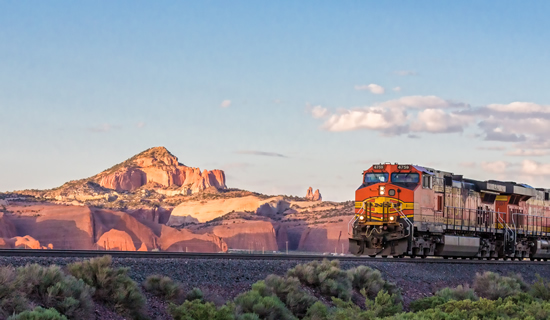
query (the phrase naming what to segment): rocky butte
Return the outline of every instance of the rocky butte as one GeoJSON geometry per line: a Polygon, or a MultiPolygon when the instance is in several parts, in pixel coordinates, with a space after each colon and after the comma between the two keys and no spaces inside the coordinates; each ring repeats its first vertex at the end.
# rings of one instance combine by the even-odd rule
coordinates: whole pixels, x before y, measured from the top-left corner
{"type": "Polygon", "coordinates": [[[178,162],[178,158],[173,155],[164,147],[155,147],[147,150],[131,158],[126,161],[103,172],[91,178],[101,186],[109,189],[113,189],[117,191],[133,191],[149,183],[154,183],[163,188],[170,188],[172,195],[179,194],[183,194],[187,195],[199,192],[209,187],[214,187],[217,189],[226,189],[224,172],[221,170],[202,171],[198,168],[194,168],[186,166],[178,162]]]}
{"type": "Polygon", "coordinates": [[[306,200],[315,201],[322,201],[322,197],[318,188],[313,194],[313,190],[312,187],[309,187],[307,191],[306,197],[306,200]]]}
{"type": "Polygon", "coordinates": [[[68,182],[61,186],[50,190],[27,190],[0,194],[0,248],[78,249],[211,252],[224,252],[228,250],[281,251],[289,250],[323,252],[347,252],[347,223],[353,216],[353,202],[336,203],[322,200],[319,190],[308,189],[306,197],[268,195],[226,187],[225,173],[220,170],[202,170],[184,165],[164,147],[155,147],[144,151],[92,177],[68,182]]]}

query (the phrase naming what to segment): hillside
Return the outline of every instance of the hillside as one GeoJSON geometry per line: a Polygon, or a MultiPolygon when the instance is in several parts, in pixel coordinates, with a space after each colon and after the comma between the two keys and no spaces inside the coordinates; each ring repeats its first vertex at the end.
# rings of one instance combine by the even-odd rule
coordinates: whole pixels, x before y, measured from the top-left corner
{"type": "Polygon", "coordinates": [[[144,151],[92,177],[69,182],[50,190],[27,190],[6,194],[0,194],[1,214],[0,221],[0,246],[8,248],[22,247],[70,249],[198,251],[215,252],[231,249],[285,251],[287,243],[290,250],[325,252],[347,252],[347,223],[353,215],[353,202],[337,203],[322,201],[318,189],[315,193],[309,188],[305,197],[270,196],[248,191],[227,188],[223,170],[202,170],[185,166],[164,147],[155,147],[144,151]]]}

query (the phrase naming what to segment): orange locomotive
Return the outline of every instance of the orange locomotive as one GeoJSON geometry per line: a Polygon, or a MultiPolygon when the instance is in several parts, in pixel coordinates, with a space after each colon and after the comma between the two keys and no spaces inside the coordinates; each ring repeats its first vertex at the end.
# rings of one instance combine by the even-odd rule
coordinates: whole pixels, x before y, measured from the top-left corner
{"type": "Polygon", "coordinates": [[[401,256],[435,256],[498,259],[546,259],[550,258],[550,189],[535,189],[527,185],[510,182],[472,180],[447,172],[418,166],[402,164],[378,164],[363,172],[363,182],[356,192],[355,215],[349,225],[354,229],[350,232],[349,247],[351,253],[358,255],[403,257],[401,256]]]}

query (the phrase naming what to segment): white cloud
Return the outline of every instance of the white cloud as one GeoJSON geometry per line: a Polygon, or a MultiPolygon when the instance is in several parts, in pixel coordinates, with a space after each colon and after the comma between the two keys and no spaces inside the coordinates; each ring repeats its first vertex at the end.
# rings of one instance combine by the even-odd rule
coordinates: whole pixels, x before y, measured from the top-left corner
{"type": "Polygon", "coordinates": [[[401,87],[397,86],[398,87],[394,87],[392,90],[395,92],[399,92],[403,89],[401,87]]]}
{"type": "Polygon", "coordinates": [[[330,131],[347,131],[360,129],[383,130],[392,129],[406,124],[406,113],[402,110],[391,110],[386,108],[374,107],[352,110],[346,110],[339,114],[335,114],[331,115],[324,125],[324,128],[330,131]]]}
{"type": "Polygon", "coordinates": [[[435,133],[462,132],[464,127],[470,123],[473,119],[467,116],[463,116],[451,113],[447,113],[440,109],[427,109],[418,113],[417,118],[412,124],[411,127],[412,131],[421,132],[421,131],[435,133]]]}
{"type": "Polygon", "coordinates": [[[542,164],[538,162],[536,162],[532,160],[523,160],[522,165],[521,172],[524,174],[536,176],[545,175],[550,175],[550,164],[542,164]]]}
{"type": "Polygon", "coordinates": [[[519,149],[515,149],[515,150],[507,152],[506,155],[513,156],[544,156],[550,154],[550,151],[537,149],[533,150],[519,149]]]}
{"type": "Polygon", "coordinates": [[[355,90],[362,91],[369,91],[374,94],[383,94],[385,93],[385,89],[381,86],[376,84],[371,84],[367,85],[356,85],[354,86],[355,90]]]}
{"type": "Polygon", "coordinates": [[[145,127],[146,123],[144,122],[140,122],[136,124],[137,128],[141,128],[145,127]]]}
{"type": "Polygon", "coordinates": [[[507,113],[520,113],[524,114],[529,113],[550,113],[550,105],[540,105],[535,103],[525,102],[513,102],[509,104],[489,104],[487,107],[488,109],[500,112],[507,113]]]}
{"type": "Polygon", "coordinates": [[[310,109],[310,113],[311,113],[313,118],[317,119],[322,118],[328,115],[328,109],[320,106],[320,105],[316,106],[315,106],[310,109]]]}
{"type": "Polygon", "coordinates": [[[396,70],[398,71],[394,71],[394,74],[401,76],[412,76],[417,75],[417,72],[410,70],[396,70]]]}
{"type": "Polygon", "coordinates": [[[461,108],[465,108],[469,105],[462,103],[457,103],[437,97],[438,96],[407,96],[392,100],[387,101],[379,104],[381,107],[394,108],[409,108],[420,109],[461,108]]]}
{"type": "MultiPolygon", "coordinates": [[[[363,129],[379,131],[386,135],[404,134],[414,132],[428,132],[437,133],[462,131],[464,126],[474,119],[470,116],[459,115],[451,112],[447,113],[439,109],[444,109],[464,107],[468,105],[460,103],[454,103],[435,96],[407,96],[402,98],[386,101],[372,106],[347,110],[342,110],[338,113],[330,114],[322,127],[329,131],[346,131],[363,129]]],[[[328,116],[327,112],[323,112],[323,116],[328,116]]]]}
{"type": "Polygon", "coordinates": [[[512,165],[508,162],[502,161],[496,161],[492,162],[481,162],[481,166],[483,170],[493,173],[495,173],[499,174],[507,172],[509,168],[512,165]]]}
{"type": "Polygon", "coordinates": [[[223,108],[226,108],[230,106],[231,104],[231,100],[223,100],[221,104],[219,105],[223,108]]]}

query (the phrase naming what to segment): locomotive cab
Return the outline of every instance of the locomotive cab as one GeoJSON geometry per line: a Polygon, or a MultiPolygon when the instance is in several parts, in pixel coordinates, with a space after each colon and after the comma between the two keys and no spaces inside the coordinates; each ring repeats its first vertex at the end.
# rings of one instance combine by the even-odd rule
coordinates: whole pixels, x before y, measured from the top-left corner
{"type": "Polygon", "coordinates": [[[412,230],[412,221],[414,213],[414,191],[419,187],[422,173],[412,165],[383,164],[375,165],[363,172],[363,181],[360,187],[356,190],[355,215],[353,226],[353,234],[350,240],[350,251],[356,255],[365,254],[373,256],[378,254],[398,256],[406,253],[408,246],[408,240],[412,230]]]}

